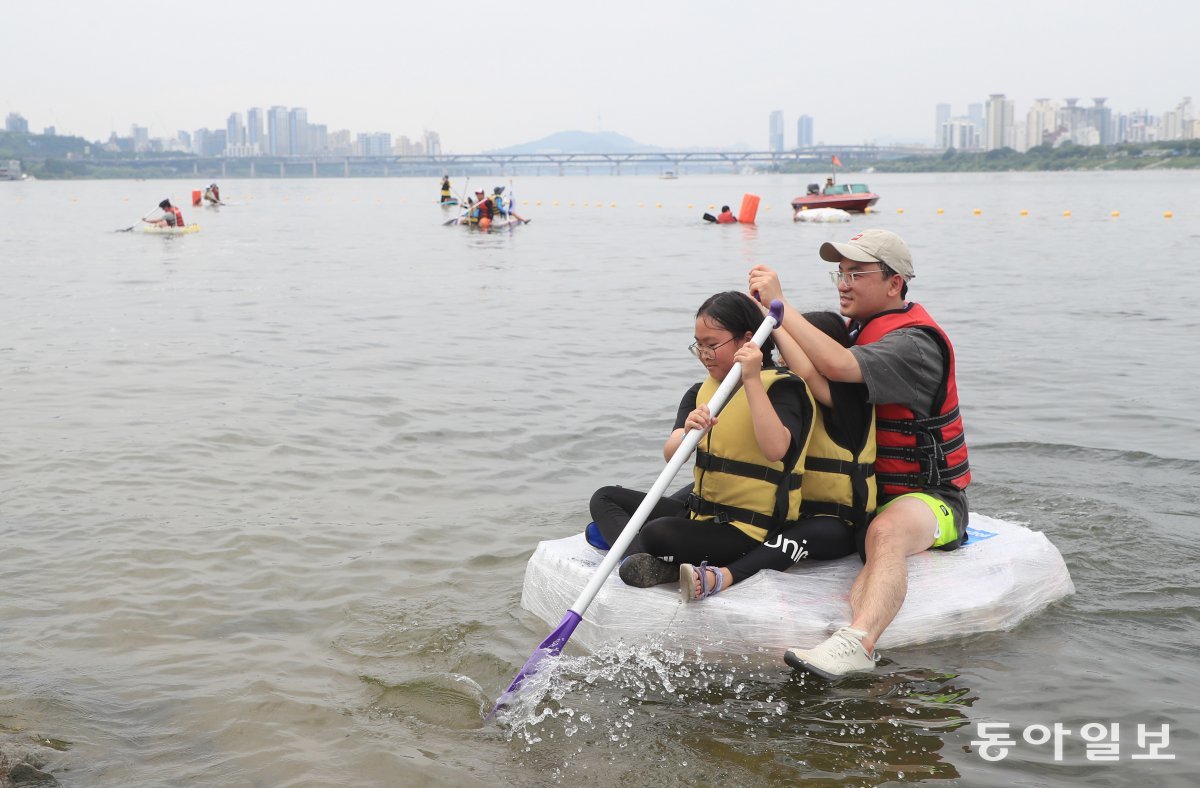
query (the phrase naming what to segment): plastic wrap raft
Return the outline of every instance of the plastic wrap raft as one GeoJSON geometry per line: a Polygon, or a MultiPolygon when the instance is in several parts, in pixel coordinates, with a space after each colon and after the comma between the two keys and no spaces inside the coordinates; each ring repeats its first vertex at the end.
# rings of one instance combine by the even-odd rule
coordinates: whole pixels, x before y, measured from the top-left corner
{"type": "MultiPolygon", "coordinates": [[[[682,603],[676,583],[643,590],[625,585],[614,572],[605,582],[571,639],[589,650],[621,640],[630,645],[675,638],[680,645],[699,646],[707,654],[751,654],[762,648],[777,654],[791,647],[814,645],[849,621],[848,591],[862,564],[856,555],[830,562],[803,562],[787,572],[763,571],[729,589],[704,600],[682,603]]],[[[880,639],[879,648],[891,648],[992,631],[1006,630],[1075,590],[1062,556],[1045,535],[1020,525],[971,513],[968,544],[954,552],[928,551],[909,558],[908,594],[899,614],[880,639]]],[[[580,535],[540,543],[527,565],[521,605],[555,627],[595,572],[603,556],[580,535]]]]}
{"type": "Polygon", "coordinates": [[[201,228],[199,224],[190,224],[183,227],[159,226],[146,224],[141,227],[141,232],[145,234],[154,235],[184,235],[199,232],[201,228]]]}
{"type": "Polygon", "coordinates": [[[795,211],[793,219],[797,222],[816,222],[820,223],[841,222],[846,222],[850,221],[851,217],[849,212],[836,208],[817,208],[811,209],[806,208],[795,211]]]}

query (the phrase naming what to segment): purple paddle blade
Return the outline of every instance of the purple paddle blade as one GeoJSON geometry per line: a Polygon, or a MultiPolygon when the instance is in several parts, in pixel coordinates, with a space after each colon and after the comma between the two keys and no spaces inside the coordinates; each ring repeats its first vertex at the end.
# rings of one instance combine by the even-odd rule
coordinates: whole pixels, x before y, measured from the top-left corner
{"type": "Polygon", "coordinates": [[[518,673],[510,685],[497,701],[495,710],[503,706],[506,698],[519,689],[525,678],[537,672],[544,661],[560,654],[566,643],[581,620],[581,616],[572,610],[568,610],[558,627],[537,647],[518,673]]]}

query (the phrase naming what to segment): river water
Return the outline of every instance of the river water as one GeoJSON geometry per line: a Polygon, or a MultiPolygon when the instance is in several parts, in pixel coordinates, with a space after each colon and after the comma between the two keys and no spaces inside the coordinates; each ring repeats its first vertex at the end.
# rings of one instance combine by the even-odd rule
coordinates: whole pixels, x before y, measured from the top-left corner
{"type": "Polygon", "coordinates": [[[282,785],[830,785],[936,781],[966,785],[1192,785],[1198,770],[1198,700],[1200,408],[1194,291],[1200,173],[871,175],[879,212],[839,225],[792,224],[786,202],[824,175],[474,179],[469,186],[509,185],[529,226],[490,235],[442,225],[435,180],[225,180],[222,210],[187,208],[192,182],[32,182],[0,184],[0,440],[0,782],[38,777],[67,786],[282,785]],[[910,242],[918,275],[911,290],[954,338],[973,466],[972,510],[1043,530],[1062,552],[1078,591],[1012,631],[889,651],[880,673],[831,685],[796,675],[778,659],[718,664],[681,642],[568,654],[555,668],[543,700],[495,723],[483,714],[552,627],[519,607],[524,566],[538,541],[576,533],[587,521],[587,497],[605,483],[649,487],[681,392],[699,376],[689,353],[694,309],[713,291],[742,288],[751,264],[773,265],[799,308],[836,307],[818,245],[872,225],[896,230],[910,242]],[[168,194],[203,231],[175,239],[120,232],[168,194]],[[699,215],[746,192],[762,195],[758,226],[705,226],[699,215]],[[1014,743],[1001,761],[982,757],[979,724],[1005,724],[1014,743]],[[1082,731],[1092,734],[1117,732],[1115,761],[1090,758],[1082,731]],[[1027,741],[1058,724],[1063,748],[1027,741]],[[1157,759],[1148,737],[1170,734],[1157,759]]]}

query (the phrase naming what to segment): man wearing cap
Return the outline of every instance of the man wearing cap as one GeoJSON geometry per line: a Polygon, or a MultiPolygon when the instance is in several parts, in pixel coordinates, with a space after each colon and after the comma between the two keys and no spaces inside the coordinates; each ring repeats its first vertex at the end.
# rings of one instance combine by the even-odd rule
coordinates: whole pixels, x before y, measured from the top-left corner
{"type": "Polygon", "coordinates": [[[475,198],[469,202],[471,208],[469,212],[468,219],[470,224],[478,224],[481,219],[487,219],[490,224],[493,214],[493,204],[482,189],[478,189],[475,194],[475,198]]]}
{"type": "MultiPolygon", "coordinates": [[[[959,413],[953,348],[945,333],[919,304],[905,300],[909,281],[915,277],[911,254],[903,239],[888,230],[869,229],[842,243],[823,243],[820,257],[839,266],[830,273],[837,287],[841,314],[849,319],[856,345],[845,349],[787,305],[782,327],[794,338],[821,374],[831,381],[864,382],[876,410],[878,451],[875,465],[880,505],[872,522],[858,535],[864,564],[850,591],[851,622],[815,648],[790,648],[784,656],[788,665],[831,679],[875,669],[874,645],[901,608],[907,589],[907,557],[931,548],[953,550],[965,542],[968,511],[966,491],[970,476],[962,419],[959,413]]],[[[764,303],[784,296],[777,273],[764,266],[755,266],[749,276],[750,292],[764,303]]]]}

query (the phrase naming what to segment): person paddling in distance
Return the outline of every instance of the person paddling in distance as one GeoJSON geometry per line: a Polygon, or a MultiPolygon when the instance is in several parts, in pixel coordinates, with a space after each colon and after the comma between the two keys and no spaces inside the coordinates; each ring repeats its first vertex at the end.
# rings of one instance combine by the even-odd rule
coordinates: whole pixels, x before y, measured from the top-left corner
{"type": "MultiPolygon", "coordinates": [[[[816,372],[815,367],[787,332],[777,328],[772,336],[788,369],[805,380],[817,403],[812,434],[804,464],[800,519],[771,535],[758,547],[723,567],[683,564],[680,571],[680,595],[685,602],[702,599],[741,582],[765,568],[783,572],[804,559],[821,561],[839,559],[857,551],[856,536],[862,534],[876,506],[874,408],[868,401],[865,385],[858,383],[832,383],[816,372]]],[[[845,319],[831,311],[805,312],[804,318],[846,348],[853,344],[845,319]]]]}
{"type": "MultiPolygon", "coordinates": [[[[709,373],[704,380],[690,387],[682,399],[674,429],[663,447],[664,458],[671,459],[689,429],[703,433],[696,451],[693,487],[685,502],[671,498],[660,501],[626,553],[618,573],[625,583],[641,588],[679,580],[681,563],[729,562],[759,546],[768,535],[799,516],[801,473],[812,426],[814,401],[802,379],[770,363],[773,343],[769,338],[761,349],[750,340],[763,319],[758,307],[744,292],[718,293],[705,301],[696,313],[694,342],[689,348],[709,373]],[[735,363],[740,363],[741,381],[718,418],[712,418],[707,404],[735,363]]],[[[616,506],[596,523],[610,545],[614,542],[630,519],[616,506]]]]}
{"type": "Polygon", "coordinates": [[[443,176],[440,187],[440,203],[449,203],[452,199],[452,190],[450,180],[448,174],[444,175],[443,176]]]}
{"type": "Polygon", "coordinates": [[[181,211],[178,207],[172,205],[168,198],[159,203],[159,207],[163,212],[163,216],[158,219],[144,219],[142,220],[157,227],[176,227],[180,228],[184,227],[184,222],[181,211]]]}
{"type": "Polygon", "coordinates": [[[492,220],[495,213],[495,209],[494,204],[491,199],[487,197],[484,191],[481,189],[476,192],[474,201],[470,204],[471,208],[468,215],[470,224],[474,224],[486,226],[490,226],[492,220]]]}
{"type": "MultiPolygon", "coordinates": [[[[842,243],[824,243],[819,250],[820,257],[839,266],[831,275],[837,287],[841,314],[851,319],[855,345],[845,349],[787,306],[782,326],[811,360],[817,372],[832,382],[864,382],[877,414],[876,478],[880,488],[880,506],[867,527],[863,547],[865,562],[850,591],[850,622],[814,648],[789,648],[784,659],[790,666],[833,680],[849,674],[872,671],[878,658],[874,645],[902,607],[907,590],[907,557],[929,549],[954,550],[966,541],[970,471],[956,384],[954,351],[947,335],[921,305],[906,300],[909,282],[915,275],[911,254],[903,239],[889,231],[871,228],[842,243]]],[[[749,273],[749,290],[762,300],[785,299],[777,272],[757,265],[749,273]]]]}
{"type": "Polygon", "coordinates": [[[204,194],[204,200],[208,203],[215,205],[221,205],[220,191],[217,184],[214,183],[207,187],[204,194]]]}
{"type": "Polygon", "coordinates": [[[500,215],[506,217],[510,216],[516,219],[523,224],[529,222],[514,211],[512,207],[512,200],[503,197],[504,186],[498,186],[493,188],[493,195],[491,199],[494,205],[495,212],[500,215]]]}

